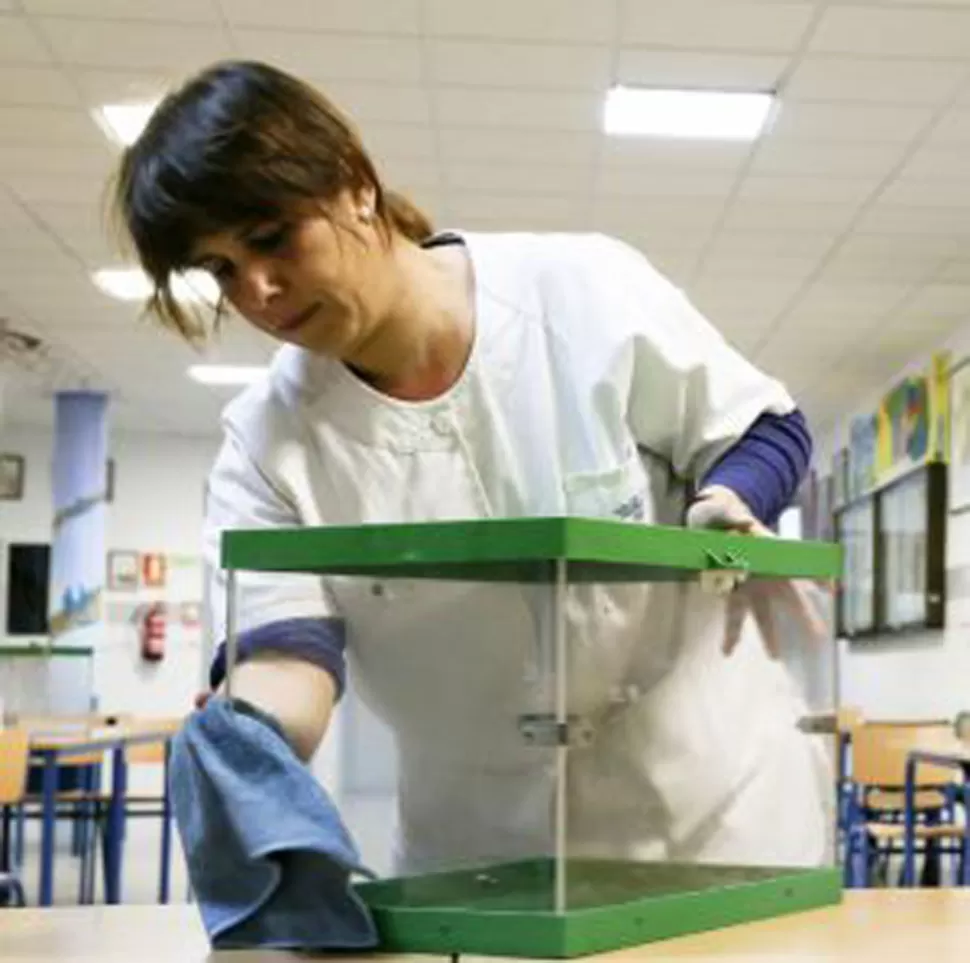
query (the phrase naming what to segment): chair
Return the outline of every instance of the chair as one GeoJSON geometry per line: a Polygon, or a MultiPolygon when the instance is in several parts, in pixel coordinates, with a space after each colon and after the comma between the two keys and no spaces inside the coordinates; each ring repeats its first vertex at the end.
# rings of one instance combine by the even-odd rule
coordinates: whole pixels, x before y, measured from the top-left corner
{"type": "Polygon", "coordinates": [[[10,810],[22,804],[26,788],[29,752],[29,734],[23,729],[0,729],[0,808],[3,812],[3,859],[0,863],[0,901],[7,903],[12,900],[18,907],[25,907],[26,901],[22,885],[10,862],[10,810]]]}
{"type": "MultiPolygon", "coordinates": [[[[888,870],[891,857],[901,853],[905,836],[904,813],[904,791],[907,756],[915,749],[945,751],[954,749],[955,741],[951,722],[907,723],[895,722],[865,723],[855,728],[852,735],[852,769],[846,821],[845,882],[850,887],[870,885],[873,862],[882,857],[888,870]]],[[[961,858],[970,827],[965,813],[961,814],[956,805],[960,775],[953,770],[931,766],[921,766],[914,807],[916,821],[915,838],[924,857],[924,882],[932,882],[938,866],[938,856],[946,852],[961,858]]],[[[966,868],[961,864],[959,871],[962,878],[966,868]]]]}

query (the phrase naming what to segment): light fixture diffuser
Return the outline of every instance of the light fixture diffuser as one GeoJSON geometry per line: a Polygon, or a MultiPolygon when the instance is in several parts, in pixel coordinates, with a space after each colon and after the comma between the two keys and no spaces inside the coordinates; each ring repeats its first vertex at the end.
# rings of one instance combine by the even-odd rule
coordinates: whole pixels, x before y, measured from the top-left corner
{"type": "Polygon", "coordinates": [[[140,103],[106,104],[95,110],[95,118],[111,139],[123,146],[129,146],[136,140],[148,122],[157,105],[158,101],[140,103]]]}
{"type": "Polygon", "coordinates": [[[767,93],[672,89],[637,88],[619,85],[608,90],[604,112],[604,131],[612,136],[637,136],[690,139],[755,140],[763,130],[775,101],[774,95],[767,93]]]}

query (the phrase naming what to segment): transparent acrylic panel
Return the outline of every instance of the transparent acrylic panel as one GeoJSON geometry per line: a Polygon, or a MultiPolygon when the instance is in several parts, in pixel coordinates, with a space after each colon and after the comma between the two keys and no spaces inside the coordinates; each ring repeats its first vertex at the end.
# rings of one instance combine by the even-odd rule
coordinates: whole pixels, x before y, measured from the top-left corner
{"type": "MultiPolygon", "coordinates": [[[[376,855],[381,878],[359,888],[374,913],[385,948],[408,951],[567,957],[835,901],[833,767],[828,718],[837,710],[831,628],[831,596],[810,585],[797,594],[788,580],[736,579],[769,539],[746,539],[726,551],[717,538],[689,564],[675,552],[681,534],[671,533],[662,564],[628,543],[639,526],[619,525],[600,542],[564,543],[580,560],[550,558],[511,570],[502,556],[502,578],[398,577],[386,567],[372,575],[327,574],[326,583],[349,627],[347,653],[353,693],[337,714],[345,752],[361,754],[383,744],[377,761],[336,769],[385,788],[377,810],[346,784],[337,791],[341,811],[354,833],[371,832],[360,848],[376,855]],[[360,738],[373,720],[383,728],[377,742],[360,738]],[[385,817],[395,824],[385,836],[372,832],[385,817]]],[[[791,567],[799,551],[780,546],[777,565],[791,567]]]]}
{"type": "MultiPolygon", "coordinates": [[[[582,599],[579,618],[568,621],[570,710],[586,724],[586,741],[569,749],[567,808],[567,909],[583,909],[650,897],[686,897],[702,892],[718,902],[739,886],[766,887],[746,908],[763,899],[766,907],[786,889],[771,889],[792,871],[835,868],[836,687],[832,590],[816,583],[751,578],[723,596],[695,581],[633,585],[605,584],[576,587],[570,597],[582,599]]],[[[795,900],[809,898],[817,881],[796,877],[785,884],[795,900]]]]}

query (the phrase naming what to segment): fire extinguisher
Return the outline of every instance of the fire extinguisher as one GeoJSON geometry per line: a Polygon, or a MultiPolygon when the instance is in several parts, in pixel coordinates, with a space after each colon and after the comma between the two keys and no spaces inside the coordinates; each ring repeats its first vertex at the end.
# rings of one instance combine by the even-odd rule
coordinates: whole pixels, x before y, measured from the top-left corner
{"type": "Polygon", "coordinates": [[[146,606],[143,612],[140,625],[140,647],[142,658],[147,661],[154,662],[162,660],[165,652],[166,624],[165,605],[159,601],[146,606]]]}

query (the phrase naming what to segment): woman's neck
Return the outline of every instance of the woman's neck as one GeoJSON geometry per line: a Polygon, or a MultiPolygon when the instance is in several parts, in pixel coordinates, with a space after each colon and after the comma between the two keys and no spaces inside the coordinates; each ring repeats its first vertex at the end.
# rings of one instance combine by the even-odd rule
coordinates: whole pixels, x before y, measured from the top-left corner
{"type": "Polygon", "coordinates": [[[376,389],[395,398],[413,401],[430,400],[446,392],[461,377],[470,355],[475,333],[474,298],[471,264],[463,247],[458,245],[429,249],[395,238],[391,253],[396,279],[389,289],[391,309],[375,331],[375,336],[361,348],[356,357],[347,361],[349,367],[376,389]]]}

